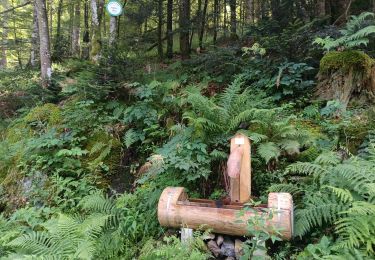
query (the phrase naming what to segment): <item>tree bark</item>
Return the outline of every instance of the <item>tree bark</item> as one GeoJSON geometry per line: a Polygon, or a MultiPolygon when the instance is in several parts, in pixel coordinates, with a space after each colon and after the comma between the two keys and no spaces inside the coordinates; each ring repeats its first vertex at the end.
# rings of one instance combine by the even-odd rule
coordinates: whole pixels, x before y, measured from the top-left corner
{"type": "Polygon", "coordinates": [[[169,59],[173,58],[173,0],[168,0],[167,5],[167,56],[169,59]]]}
{"type": "Polygon", "coordinates": [[[326,9],[325,4],[326,6],[326,1],[324,0],[318,0],[317,3],[317,17],[324,17],[326,14],[326,9]]]}
{"type": "Polygon", "coordinates": [[[89,20],[89,5],[88,0],[85,0],[84,5],[84,28],[83,39],[82,54],[82,58],[87,60],[88,58],[89,60],[89,51],[90,39],[89,20]]]}
{"type": "Polygon", "coordinates": [[[163,17],[163,0],[158,0],[158,30],[157,28],[158,34],[158,55],[160,60],[164,59],[163,58],[163,48],[162,35],[163,17]]]}
{"type": "Polygon", "coordinates": [[[62,45],[61,24],[61,20],[63,4],[63,0],[59,0],[58,4],[57,13],[57,19],[56,34],[54,47],[54,51],[55,53],[54,58],[62,59],[62,45]]]}
{"type": "Polygon", "coordinates": [[[90,52],[91,60],[95,62],[99,60],[101,49],[101,41],[100,16],[100,7],[97,1],[98,0],[91,0],[91,7],[92,27],[91,48],[91,54],[90,52]]]}
{"type": "Polygon", "coordinates": [[[117,35],[117,17],[111,16],[110,17],[110,22],[109,39],[109,43],[110,47],[112,47],[116,45],[117,35]]]}
{"type": "Polygon", "coordinates": [[[230,19],[230,26],[231,38],[236,39],[238,37],[237,34],[237,18],[236,9],[237,5],[236,4],[236,0],[230,0],[229,4],[230,6],[230,10],[231,14],[230,19]]]}
{"type": "Polygon", "coordinates": [[[247,18],[249,23],[252,24],[254,23],[254,0],[247,0],[247,4],[248,8],[247,18]]]}
{"type": "Polygon", "coordinates": [[[220,13],[219,4],[219,0],[214,0],[214,22],[213,39],[213,43],[215,46],[217,41],[217,37],[219,26],[219,11],[220,13]]]}
{"type": "Polygon", "coordinates": [[[80,0],[76,0],[76,2],[74,8],[74,15],[72,39],[72,55],[75,57],[79,57],[80,53],[80,34],[81,26],[80,28],[81,12],[81,2],[80,0]]]}
{"type": "Polygon", "coordinates": [[[200,49],[203,49],[203,39],[206,23],[206,16],[208,5],[208,0],[205,0],[204,2],[203,11],[201,17],[201,23],[199,37],[199,45],[200,49]]]}
{"type": "MultiPolygon", "coordinates": [[[[2,19],[2,37],[1,50],[0,69],[4,69],[7,68],[8,60],[7,62],[7,58],[8,38],[8,13],[4,13],[2,19]]],[[[3,0],[2,5],[4,9],[5,10],[9,9],[9,5],[8,0],[3,0]]]]}
{"type": "Polygon", "coordinates": [[[186,59],[190,57],[190,45],[189,41],[190,29],[190,0],[181,0],[180,7],[179,24],[180,22],[180,50],[182,59],[186,59]]]}
{"type": "Polygon", "coordinates": [[[48,3],[47,14],[49,14],[49,32],[50,41],[52,44],[53,40],[53,10],[54,12],[53,8],[53,4],[54,0],[49,0],[48,3]],[[49,13],[48,12],[49,10],[49,13]]]}
{"type": "Polygon", "coordinates": [[[39,51],[40,46],[39,45],[39,31],[38,22],[36,5],[34,5],[33,24],[31,39],[31,43],[30,62],[30,66],[33,68],[35,68],[39,66],[40,65],[39,56],[40,56],[39,51]]]}
{"type": "Polygon", "coordinates": [[[38,19],[38,23],[40,43],[39,42],[40,48],[41,74],[42,84],[43,87],[47,88],[50,84],[51,79],[52,75],[51,61],[49,36],[48,25],[47,13],[46,9],[45,0],[36,0],[35,2],[37,11],[38,19]]]}

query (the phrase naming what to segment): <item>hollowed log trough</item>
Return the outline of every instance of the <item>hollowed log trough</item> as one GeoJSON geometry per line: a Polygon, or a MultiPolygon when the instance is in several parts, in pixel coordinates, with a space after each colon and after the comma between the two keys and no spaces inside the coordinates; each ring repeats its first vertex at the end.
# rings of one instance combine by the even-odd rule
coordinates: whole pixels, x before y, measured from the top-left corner
{"type": "Polygon", "coordinates": [[[158,206],[158,218],[161,225],[167,227],[172,227],[177,228],[186,227],[194,229],[210,229],[215,233],[239,236],[243,236],[248,235],[247,224],[248,220],[256,215],[265,217],[266,228],[271,232],[276,228],[281,234],[283,239],[291,239],[293,235],[293,202],[290,193],[270,193],[268,197],[268,205],[252,208],[255,210],[249,211],[244,210],[244,215],[239,212],[244,209],[245,204],[232,202],[231,203],[218,206],[216,201],[200,199],[189,199],[183,187],[168,187],[163,192],[160,198],[158,206]],[[270,208],[272,213],[272,218],[266,217],[264,212],[269,212],[270,208]]]}
{"type": "Polygon", "coordinates": [[[293,235],[293,203],[292,196],[288,193],[270,193],[268,197],[268,204],[257,207],[253,207],[251,211],[245,209],[246,203],[250,201],[251,195],[251,154],[250,139],[238,133],[231,141],[231,154],[228,161],[228,175],[230,178],[230,189],[229,191],[230,201],[217,201],[201,199],[189,199],[183,187],[169,187],[164,190],[159,200],[158,209],[158,219],[161,225],[166,227],[198,229],[200,228],[209,229],[216,233],[238,236],[244,236],[248,235],[248,219],[258,217],[264,218],[262,222],[267,230],[271,233],[277,230],[281,235],[283,239],[291,239],[293,235]]]}

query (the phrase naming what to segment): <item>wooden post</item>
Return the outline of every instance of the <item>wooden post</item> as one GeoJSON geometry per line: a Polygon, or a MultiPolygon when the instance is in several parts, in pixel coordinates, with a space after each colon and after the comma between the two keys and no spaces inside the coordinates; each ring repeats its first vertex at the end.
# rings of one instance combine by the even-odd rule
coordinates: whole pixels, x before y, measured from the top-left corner
{"type": "Polygon", "coordinates": [[[250,141],[247,137],[242,134],[238,134],[233,138],[231,140],[231,153],[238,147],[242,146],[243,150],[243,155],[241,161],[241,169],[239,178],[230,178],[230,197],[232,202],[238,202],[243,203],[248,202],[251,196],[251,148],[250,141]]]}

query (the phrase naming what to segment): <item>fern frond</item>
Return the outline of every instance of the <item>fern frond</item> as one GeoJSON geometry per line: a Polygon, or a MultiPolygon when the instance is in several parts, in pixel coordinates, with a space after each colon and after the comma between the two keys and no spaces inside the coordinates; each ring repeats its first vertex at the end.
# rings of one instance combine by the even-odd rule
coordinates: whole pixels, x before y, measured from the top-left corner
{"type": "Polygon", "coordinates": [[[265,160],[266,162],[267,163],[273,159],[275,159],[277,160],[281,154],[281,150],[280,149],[275,143],[271,142],[266,142],[268,143],[261,143],[257,149],[257,151],[261,158],[265,160]]]}

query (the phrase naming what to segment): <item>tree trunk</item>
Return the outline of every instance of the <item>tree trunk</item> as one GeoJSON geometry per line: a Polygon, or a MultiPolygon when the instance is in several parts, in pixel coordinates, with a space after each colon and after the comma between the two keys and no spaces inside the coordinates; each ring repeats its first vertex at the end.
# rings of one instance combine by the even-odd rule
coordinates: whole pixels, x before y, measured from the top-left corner
{"type": "Polygon", "coordinates": [[[80,33],[81,27],[80,29],[81,11],[81,1],[79,0],[77,0],[74,7],[74,18],[73,25],[72,44],[72,55],[75,57],[79,57],[80,53],[80,33]]]}
{"type": "Polygon", "coordinates": [[[248,8],[247,18],[249,23],[253,24],[254,22],[254,0],[247,0],[248,8]]]}
{"type": "Polygon", "coordinates": [[[36,5],[34,5],[33,24],[33,26],[31,38],[31,43],[30,62],[30,66],[33,68],[35,68],[39,66],[40,65],[39,58],[39,31],[38,22],[36,5]]]}
{"type": "Polygon", "coordinates": [[[42,86],[46,88],[49,86],[52,75],[51,61],[50,48],[49,35],[48,26],[47,13],[46,9],[45,0],[36,0],[35,2],[37,11],[38,19],[38,23],[40,43],[39,42],[40,48],[41,74],[42,86]]]}
{"type": "Polygon", "coordinates": [[[182,59],[186,59],[190,57],[190,45],[189,41],[190,29],[190,0],[181,0],[180,7],[179,24],[180,22],[180,50],[182,58],[182,59]]]}
{"type": "MultiPolygon", "coordinates": [[[[262,0],[253,0],[255,1],[254,4],[254,21],[255,19],[258,24],[261,19],[261,6],[260,1],[262,0]]],[[[272,16],[274,15],[272,11],[272,16]]]]}
{"type": "Polygon", "coordinates": [[[63,4],[63,0],[59,0],[58,4],[57,15],[57,19],[56,34],[54,48],[54,58],[62,59],[62,45],[61,24],[61,20],[63,4]]]}
{"type": "Polygon", "coordinates": [[[109,42],[109,46],[112,47],[116,45],[117,33],[117,17],[111,16],[110,17],[110,21],[109,42]]]}
{"type": "Polygon", "coordinates": [[[87,60],[88,58],[89,60],[89,53],[90,39],[89,20],[89,5],[88,0],[85,0],[84,5],[84,28],[83,39],[82,54],[82,58],[87,60]]]}
{"type": "MultiPolygon", "coordinates": [[[[17,57],[19,66],[22,70],[23,67],[21,55],[21,48],[20,43],[21,43],[18,38],[16,24],[16,16],[15,9],[12,10],[12,14],[13,32],[13,36],[15,44],[15,46],[17,53],[17,57]]],[[[16,3],[12,0],[11,3],[12,3],[12,7],[14,7],[16,3]]]]}
{"type": "Polygon", "coordinates": [[[167,5],[167,56],[169,59],[173,58],[173,0],[168,0],[167,5]]]}
{"type": "Polygon", "coordinates": [[[91,4],[92,28],[91,47],[91,51],[90,55],[92,61],[96,62],[99,60],[101,49],[101,39],[100,18],[100,8],[98,3],[97,0],[91,0],[91,4]]]}
{"type": "Polygon", "coordinates": [[[317,3],[317,16],[320,17],[324,17],[326,14],[326,9],[325,4],[326,6],[326,1],[324,0],[318,0],[317,3]]]}
{"type": "Polygon", "coordinates": [[[158,0],[158,25],[157,29],[158,33],[158,55],[160,60],[164,59],[163,58],[163,46],[162,35],[163,17],[163,0],[158,0]]]}
{"type": "MultiPolygon", "coordinates": [[[[7,58],[8,38],[8,14],[6,13],[4,13],[2,19],[2,35],[1,50],[0,69],[4,69],[7,68],[7,62],[8,64],[7,58]]],[[[8,0],[3,0],[2,5],[4,10],[5,10],[9,9],[9,5],[8,0]]]]}
{"type": "Polygon", "coordinates": [[[222,0],[224,1],[223,8],[224,14],[223,18],[223,22],[224,38],[228,37],[227,36],[227,26],[228,14],[226,6],[227,8],[227,1],[229,0],[222,0]]]}
{"type": "Polygon", "coordinates": [[[218,30],[219,26],[219,11],[220,13],[219,4],[219,0],[214,0],[214,22],[213,39],[213,44],[216,45],[217,39],[218,30]]]}
{"type": "Polygon", "coordinates": [[[48,2],[48,6],[47,13],[47,15],[49,10],[49,35],[50,39],[49,39],[51,43],[53,42],[52,37],[53,39],[53,10],[54,12],[53,8],[53,4],[54,0],[49,0],[48,2]]]}
{"type": "Polygon", "coordinates": [[[231,34],[231,38],[236,39],[238,38],[237,33],[237,22],[236,5],[236,0],[230,0],[229,4],[230,6],[231,15],[230,17],[230,21],[231,31],[230,29],[231,34]]]}
{"type": "Polygon", "coordinates": [[[206,16],[208,5],[208,0],[205,0],[203,10],[201,17],[201,23],[199,37],[199,45],[200,49],[203,49],[203,39],[206,23],[206,16]]]}

